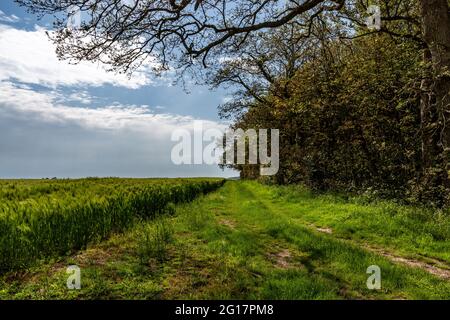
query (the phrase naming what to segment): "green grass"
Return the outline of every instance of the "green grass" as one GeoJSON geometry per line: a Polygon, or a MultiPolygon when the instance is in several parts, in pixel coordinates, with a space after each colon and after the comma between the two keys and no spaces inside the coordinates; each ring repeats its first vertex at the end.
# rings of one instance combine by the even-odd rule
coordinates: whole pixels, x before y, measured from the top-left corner
{"type": "MultiPolygon", "coordinates": [[[[387,249],[424,254],[443,259],[443,253],[434,254],[429,248],[437,248],[441,239],[433,239],[428,246],[415,246],[408,242],[409,236],[382,238],[394,230],[397,224],[413,233],[414,217],[401,217],[409,223],[401,224],[396,215],[387,213],[384,204],[358,204],[355,200],[347,201],[331,196],[315,196],[300,188],[288,187],[271,187],[252,182],[232,181],[217,191],[188,203],[176,205],[174,213],[159,215],[154,220],[143,220],[124,233],[112,235],[108,240],[92,245],[76,254],[20,272],[9,273],[0,278],[0,299],[227,299],[448,299],[450,295],[450,281],[439,278],[423,270],[394,263],[386,258],[366,250],[359,234],[370,234],[371,227],[353,220],[389,226],[390,232],[381,232],[381,226],[363,241],[376,245],[385,245],[387,249]],[[81,268],[82,290],[67,290],[65,268],[73,263],[81,268]],[[366,269],[371,265],[377,265],[381,268],[382,290],[368,290],[366,269]],[[347,220],[355,231],[347,234],[336,231],[332,234],[320,233],[310,226],[312,222],[326,226],[326,221],[330,221],[329,226],[345,229],[347,220]],[[362,217],[349,219],[340,219],[344,213],[362,217]],[[332,210],[336,210],[336,220],[332,214],[332,210]]],[[[423,223],[430,229],[435,224],[433,215],[422,215],[423,223]]],[[[403,207],[394,207],[401,212],[415,209],[403,207]]],[[[419,229],[418,236],[425,230],[419,229]]]]}
{"type": "Polygon", "coordinates": [[[357,197],[344,200],[343,197],[328,194],[315,196],[305,188],[290,186],[286,187],[275,187],[265,191],[271,194],[273,204],[282,204],[280,212],[299,222],[306,224],[311,223],[319,227],[331,228],[336,237],[351,239],[370,244],[388,248],[398,254],[408,257],[425,260],[441,260],[445,265],[450,265],[450,212],[401,205],[388,201],[381,201],[369,202],[363,197],[357,197]]]}

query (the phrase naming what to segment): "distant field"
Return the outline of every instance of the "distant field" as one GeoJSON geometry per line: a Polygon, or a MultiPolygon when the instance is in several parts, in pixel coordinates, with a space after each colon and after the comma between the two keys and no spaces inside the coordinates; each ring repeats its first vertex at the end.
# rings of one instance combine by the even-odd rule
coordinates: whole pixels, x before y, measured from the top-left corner
{"type": "MultiPolygon", "coordinates": [[[[80,192],[70,196],[70,187],[63,193],[81,208],[96,208],[88,204],[93,198],[106,199],[105,192],[113,196],[115,205],[104,208],[89,216],[87,209],[73,209],[58,215],[40,229],[28,221],[32,231],[23,226],[15,225],[21,232],[48,233],[54,236],[45,236],[35,243],[43,245],[48,241],[49,254],[53,252],[53,259],[37,263],[32,267],[0,276],[0,299],[446,299],[450,298],[450,222],[448,213],[426,209],[404,206],[385,201],[372,202],[360,197],[352,198],[327,194],[317,195],[300,186],[269,186],[250,181],[228,181],[220,188],[223,180],[111,180],[73,180],[73,189],[82,188],[94,196],[80,192]],[[65,250],[54,250],[71,239],[57,226],[66,225],[80,214],[91,222],[82,224],[82,220],[75,220],[90,231],[79,246],[70,245],[70,253],[58,256],[65,250]],[[66,267],[75,264],[81,269],[81,290],[68,290],[66,267]],[[373,290],[367,287],[367,267],[377,265],[381,271],[381,289],[373,290]],[[131,207],[134,216],[152,219],[134,219],[132,223],[120,213],[129,212],[131,207]],[[196,195],[215,190],[192,200],[196,195]],[[124,195],[120,197],[116,194],[120,189],[124,195]]],[[[37,206],[57,191],[44,196],[44,186],[50,188],[51,182],[35,182],[26,181],[18,183],[25,193],[42,184],[41,196],[35,195],[37,206]]],[[[24,212],[23,217],[41,216],[46,219],[46,213],[24,212]]],[[[68,235],[76,234],[77,229],[69,229],[68,235]]],[[[61,194],[54,201],[61,203],[61,194]]],[[[64,186],[64,180],[55,183],[64,186]]]]}
{"type": "Polygon", "coordinates": [[[223,179],[145,179],[92,178],[75,180],[0,180],[0,271],[19,269],[33,264],[38,260],[65,254],[84,247],[89,243],[104,239],[113,232],[123,231],[138,219],[149,218],[172,208],[172,204],[193,200],[198,195],[212,191],[222,185],[223,179]]]}

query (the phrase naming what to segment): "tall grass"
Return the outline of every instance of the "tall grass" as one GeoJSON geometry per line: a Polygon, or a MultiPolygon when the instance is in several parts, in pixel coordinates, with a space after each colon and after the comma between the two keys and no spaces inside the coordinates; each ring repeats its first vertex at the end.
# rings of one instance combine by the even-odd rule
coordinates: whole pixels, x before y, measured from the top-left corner
{"type": "Polygon", "coordinates": [[[191,201],[200,194],[215,190],[223,184],[223,180],[216,179],[87,179],[86,180],[34,181],[5,181],[0,183],[0,272],[27,267],[39,260],[66,254],[84,247],[89,243],[102,240],[112,233],[126,230],[137,218],[152,218],[165,211],[167,206],[172,206],[176,203],[191,201]]]}
{"type": "Polygon", "coordinates": [[[146,265],[150,259],[154,258],[161,262],[167,259],[167,246],[172,242],[174,230],[170,220],[166,217],[161,216],[155,220],[153,224],[141,224],[137,230],[137,240],[138,246],[137,251],[141,264],[146,265]]]}

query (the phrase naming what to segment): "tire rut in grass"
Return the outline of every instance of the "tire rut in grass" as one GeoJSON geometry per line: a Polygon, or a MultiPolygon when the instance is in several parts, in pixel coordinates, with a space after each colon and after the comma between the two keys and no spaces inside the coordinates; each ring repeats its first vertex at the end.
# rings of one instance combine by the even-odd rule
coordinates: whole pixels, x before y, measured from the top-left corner
{"type": "MultiPolygon", "coordinates": [[[[345,239],[338,238],[338,239],[355,244],[361,247],[366,250],[380,255],[386,258],[395,263],[399,263],[411,267],[415,268],[419,268],[428,272],[429,273],[439,277],[446,280],[450,280],[450,270],[442,268],[436,265],[410,258],[401,257],[390,252],[385,249],[367,245],[362,245],[356,241],[345,239]]],[[[328,228],[321,228],[310,224],[309,226],[317,231],[321,233],[331,234],[333,233],[332,229],[328,228]]],[[[441,264],[443,262],[438,262],[441,264]]]]}
{"type": "MultiPolygon", "coordinates": [[[[423,270],[431,274],[444,280],[450,280],[450,267],[444,263],[436,261],[429,263],[415,259],[402,257],[391,252],[384,248],[380,248],[368,245],[363,245],[354,240],[344,239],[333,235],[333,231],[331,228],[319,227],[312,224],[302,223],[302,225],[308,229],[312,229],[321,234],[327,237],[332,237],[333,239],[340,240],[375,254],[379,255],[396,264],[401,264],[409,267],[423,270]],[[444,268],[438,266],[443,264],[444,268]]],[[[259,198],[260,203],[270,211],[273,212],[271,199],[265,199],[259,198]]],[[[254,199],[255,195],[251,193],[254,199]]]]}

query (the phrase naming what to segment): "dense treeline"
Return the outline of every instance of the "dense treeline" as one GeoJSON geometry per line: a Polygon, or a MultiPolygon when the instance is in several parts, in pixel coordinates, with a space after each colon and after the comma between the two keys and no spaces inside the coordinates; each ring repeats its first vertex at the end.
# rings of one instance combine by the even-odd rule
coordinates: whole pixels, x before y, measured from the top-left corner
{"type": "Polygon", "coordinates": [[[0,182],[0,272],[26,267],[41,259],[62,255],[85,247],[88,243],[104,239],[112,233],[125,230],[137,219],[151,218],[160,213],[172,210],[172,204],[191,201],[200,194],[215,190],[224,183],[224,179],[83,179],[81,180],[36,181],[25,180],[0,182]]]}
{"type": "MultiPolygon", "coordinates": [[[[448,203],[449,195],[445,181],[440,180],[442,167],[435,162],[433,167],[423,159],[429,158],[442,159],[440,155],[431,153],[429,144],[439,149],[442,122],[436,118],[426,126],[420,103],[424,96],[423,81],[429,66],[423,61],[424,47],[422,42],[409,37],[397,37],[381,32],[368,33],[362,28],[354,30],[356,35],[351,40],[328,35],[342,33],[340,29],[333,30],[321,24],[314,26],[313,34],[307,39],[294,38],[295,26],[288,37],[286,30],[274,34],[263,43],[270,48],[270,54],[254,51],[246,64],[255,66],[276,64],[280,59],[285,62],[282,68],[277,69],[275,80],[271,81],[263,74],[266,69],[248,68],[240,73],[260,74],[260,78],[251,78],[253,82],[236,92],[234,99],[220,107],[222,117],[235,119],[234,128],[280,128],[280,169],[277,175],[268,179],[280,184],[303,183],[317,190],[328,190],[370,192],[381,196],[442,206],[448,203]],[[431,133],[427,139],[426,130],[431,133]]],[[[259,165],[235,165],[243,178],[259,178],[259,165]]],[[[211,82],[230,82],[230,69],[223,68],[211,82]]]]}
{"type": "MultiPolygon", "coordinates": [[[[303,182],[317,189],[344,189],[359,190],[370,187],[399,196],[419,191],[415,183],[420,165],[420,112],[418,106],[417,83],[420,61],[419,49],[412,43],[395,43],[386,36],[376,35],[345,43],[334,43],[313,60],[303,65],[289,82],[287,95],[280,97],[277,92],[265,97],[265,102],[255,104],[238,120],[235,126],[245,128],[280,128],[280,170],[275,178],[277,183],[290,183],[303,182]]],[[[254,177],[258,175],[258,168],[241,168],[244,177],[254,177]]]]}

